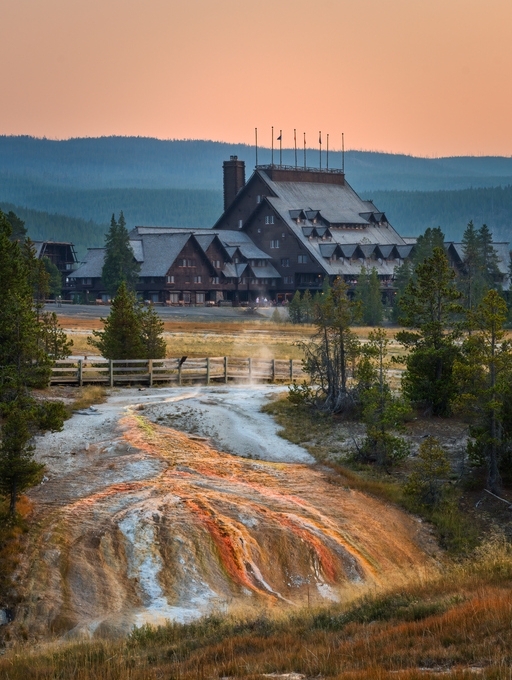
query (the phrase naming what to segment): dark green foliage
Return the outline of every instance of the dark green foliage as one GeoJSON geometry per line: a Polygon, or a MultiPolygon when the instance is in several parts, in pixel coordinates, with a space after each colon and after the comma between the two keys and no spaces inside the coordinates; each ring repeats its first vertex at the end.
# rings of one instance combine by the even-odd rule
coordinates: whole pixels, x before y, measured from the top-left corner
{"type": "Polygon", "coordinates": [[[47,429],[57,430],[62,427],[65,411],[62,404],[37,401],[31,394],[30,387],[44,387],[47,383],[51,366],[51,361],[44,346],[40,309],[33,301],[34,288],[44,297],[46,276],[43,263],[36,259],[30,244],[11,240],[11,226],[0,211],[0,285],[4,293],[0,298],[0,414],[2,418],[0,453],[0,491],[9,497],[10,514],[15,515],[17,496],[38,479],[42,466],[33,461],[33,447],[30,442],[36,432],[47,429]]]}
{"type": "Polygon", "coordinates": [[[103,320],[104,327],[103,331],[93,331],[93,338],[88,338],[89,344],[98,349],[104,358],[116,360],[127,359],[144,359],[144,347],[141,336],[141,324],[139,306],[134,294],[127,290],[126,284],[122,282],[110,308],[110,313],[107,319],[103,320]]]}
{"type": "Polygon", "coordinates": [[[27,234],[27,230],[25,227],[25,222],[16,215],[14,211],[10,210],[9,211],[6,216],[6,218],[10,225],[12,230],[11,235],[11,240],[16,241],[23,241],[27,234]]]}
{"type": "Polygon", "coordinates": [[[414,267],[422,263],[427,259],[432,257],[435,248],[443,249],[444,247],[445,236],[440,227],[434,228],[427,228],[424,234],[420,235],[417,240],[416,246],[413,252],[412,262],[414,267]]]}
{"type": "Polygon", "coordinates": [[[379,279],[376,268],[369,270],[363,266],[357,282],[355,299],[361,306],[363,324],[371,326],[376,326],[382,323],[383,315],[383,305],[379,279]]]}
{"type": "Polygon", "coordinates": [[[505,337],[503,326],[507,316],[506,304],[496,290],[490,290],[475,311],[470,314],[470,322],[473,332],[464,341],[461,354],[454,367],[454,374],[459,390],[456,406],[470,420],[470,433],[473,439],[468,445],[468,451],[472,460],[477,464],[486,463],[488,468],[488,485],[495,494],[499,491],[500,483],[499,466],[501,461],[508,460],[512,441],[512,435],[510,417],[511,408],[512,360],[512,347],[505,337]]]}
{"type": "Polygon", "coordinates": [[[354,360],[359,350],[359,344],[357,338],[351,330],[351,326],[359,317],[359,305],[348,298],[346,284],[337,278],[332,287],[325,288],[327,292],[315,297],[314,307],[315,321],[318,331],[316,337],[312,342],[302,344],[305,354],[304,368],[309,375],[313,384],[318,385],[317,406],[322,410],[332,413],[351,410],[356,403],[348,382],[350,363],[354,360]]]}
{"type": "Polygon", "coordinates": [[[165,358],[166,354],[166,343],[162,335],[164,331],[164,325],[157,313],[154,307],[150,306],[146,309],[140,310],[139,315],[141,329],[140,333],[143,349],[143,353],[140,358],[155,359],[165,358]]]}
{"type": "Polygon", "coordinates": [[[416,267],[415,274],[416,280],[412,280],[408,285],[401,300],[401,306],[404,312],[401,322],[407,327],[417,329],[416,332],[402,331],[395,336],[409,351],[402,385],[405,396],[412,402],[425,407],[434,415],[449,415],[450,405],[455,395],[456,388],[453,377],[453,365],[460,351],[456,343],[461,334],[461,330],[454,322],[455,315],[459,314],[464,310],[459,303],[461,295],[456,289],[454,283],[455,273],[450,267],[442,248],[435,247],[432,256],[416,267]]]}
{"type": "Polygon", "coordinates": [[[62,277],[60,272],[56,265],[48,258],[44,257],[42,260],[45,270],[48,275],[48,291],[50,295],[55,297],[60,295],[62,291],[62,277]]]}
{"type": "Polygon", "coordinates": [[[401,301],[407,287],[413,277],[414,269],[411,260],[405,260],[403,264],[396,268],[394,272],[394,282],[395,292],[392,310],[392,319],[396,324],[404,312],[401,306],[401,301]]]}
{"type": "Polygon", "coordinates": [[[450,467],[446,453],[435,437],[429,437],[420,444],[418,456],[415,461],[414,469],[409,477],[404,489],[405,494],[409,496],[417,506],[432,508],[439,506],[442,501],[447,479],[450,472],[450,467]]]}
{"type": "Polygon", "coordinates": [[[485,224],[478,230],[474,227],[473,222],[469,222],[462,238],[464,257],[462,268],[458,281],[458,286],[463,295],[464,305],[468,310],[474,310],[481,301],[490,288],[495,287],[496,282],[500,280],[497,254],[492,245],[492,235],[485,224]]]}
{"type": "Polygon", "coordinates": [[[370,332],[368,342],[361,350],[362,355],[357,371],[361,417],[366,426],[366,437],[359,451],[359,458],[366,462],[375,462],[386,469],[407,456],[409,452],[409,447],[405,440],[395,434],[403,429],[403,422],[410,410],[408,402],[392,393],[386,378],[388,363],[386,359],[389,342],[383,329],[379,328],[370,332]]]}
{"type": "Polygon", "coordinates": [[[40,342],[46,354],[54,360],[67,358],[71,353],[73,341],[69,339],[59,324],[57,316],[55,312],[43,312],[40,317],[40,342]]]}
{"type": "Polygon", "coordinates": [[[121,211],[118,223],[112,214],[110,229],[105,238],[105,256],[102,271],[102,281],[108,293],[113,297],[117,292],[120,286],[124,283],[128,290],[134,291],[138,280],[138,274],[140,270],[140,265],[136,261],[130,243],[123,212],[121,211]]]}
{"type": "Polygon", "coordinates": [[[303,314],[302,305],[301,294],[299,290],[297,290],[294,295],[288,307],[288,311],[290,320],[292,324],[298,324],[303,323],[303,314]]]}

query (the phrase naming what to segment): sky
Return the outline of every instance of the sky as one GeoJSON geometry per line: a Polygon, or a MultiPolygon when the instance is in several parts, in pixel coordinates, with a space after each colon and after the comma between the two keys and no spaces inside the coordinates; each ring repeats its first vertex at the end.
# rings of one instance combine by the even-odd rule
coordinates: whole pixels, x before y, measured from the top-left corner
{"type": "Polygon", "coordinates": [[[512,107],[512,0],[0,0],[0,81],[1,85],[0,134],[23,134],[60,139],[90,136],[129,135],[176,139],[201,139],[253,143],[256,126],[260,145],[271,146],[271,126],[283,132],[283,146],[292,146],[294,127],[300,140],[306,131],[308,147],[317,144],[320,129],[324,142],[329,132],[331,149],[338,148],[344,131],[346,149],[364,149],[431,157],[461,155],[512,155],[511,111],[512,107]]]}

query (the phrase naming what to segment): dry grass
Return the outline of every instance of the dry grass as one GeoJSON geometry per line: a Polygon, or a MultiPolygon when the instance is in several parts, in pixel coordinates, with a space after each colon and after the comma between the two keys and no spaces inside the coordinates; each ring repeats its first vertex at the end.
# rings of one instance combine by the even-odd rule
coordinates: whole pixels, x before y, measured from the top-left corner
{"type": "Polygon", "coordinates": [[[76,397],[71,406],[72,411],[73,410],[85,409],[92,405],[105,402],[107,398],[107,391],[104,387],[96,385],[89,385],[77,389],[76,397]]]}
{"type": "Polygon", "coordinates": [[[212,616],[188,625],[170,624],[160,628],[147,627],[134,631],[127,640],[106,640],[51,645],[39,648],[20,646],[7,653],[0,661],[0,676],[11,680],[69,678],[84,680],[146,680],[160,678],[195,680],[199,678],[262,678],[265,674],[299,673],[308,678],[347,678],[351,680],[400,678],[407,679],[437,677],[440,672],[453,678],[485,677],[490,679],[508,678],[512,655],[512,553],[509,545],[498,535],[476,552],[473,561],[447,568],[443,574],[434,574],[411,582],[409,586],[362,598],[345,607],[338,605],[320,609],[304,609],[273,616],[267,613],[251,618],[212,616]]]}

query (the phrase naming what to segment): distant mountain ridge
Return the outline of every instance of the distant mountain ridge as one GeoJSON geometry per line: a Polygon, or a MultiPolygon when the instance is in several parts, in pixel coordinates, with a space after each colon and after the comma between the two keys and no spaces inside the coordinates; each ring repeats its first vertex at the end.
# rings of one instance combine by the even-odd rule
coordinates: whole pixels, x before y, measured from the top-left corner
{"type": "MultiPolygon", "coordinates": [[[[22,136],[0,136],[0,173],[8,173],[12,176],[46,184],[86,189],[138,187],[152,189],[176,188],[222,190],[222,162],[233,154],[246,161],[247,173],[251,172],[255,162],[255,150],[253,146],[200,140],[165,140],[137,137],[78,138],[59,141],[22,136]]],[[[345,166],[348,180],[357,191],[374,190],[431,190],[500,186],[512,184],[512,157],[454,157],[434,159],[367,151],[348,151],[345,155],[345,166]]],[[[319,149],[307,149],[307,165],[319,166],[319,149]]],[[[270,163],[271,151],[267,148],[258,148],[258,163],[270,163]]],[[[283,163],[293,165],[295,161],[294,150],[286,147],[283,151],[283,163]]],[[[330,167],[341,167],[341,153],[337,151],[329,154],[330,167]]],[[[303,165],[303,150],[299,149],[297,155],[299,165],[303,165]]],[[[274,149],[274,162],[279,162],[279,149],[274,149]]],[[[322,155],[322,163],[325,168],[326,160],[325,148],[322,155]]]]}
{"type": "MultiPolygon", "coordinates": [[[[50,238],[76,241],[82,253],[87,246],[102,245],[102,231],[113,213],[124,210],[128,228],[138,225],[207,228],[213,225],[222,212],[222,162],[234,154],[246,161],[246,176],[250,176],[255,160],[255,148],[247,145],[195,140],[165,140],[129,137],[81,138],[59,141],[29,137],[0,136],[0,203],[13,205],[26,212],[29,234],[34,238],[50,238]]],[[[493,232],[495,240],[512,241],[512,157],[459,157],[432,159],[363,151],[348,151],[344,157],[347,180],[363,198],[372,198],[402,235],[417,235],[430,226],[441,226],[449,239],[459,240],[468,221],[473,219],[477,226],[486,223],[493,232]]],[[[307,149],[307,165],[319,166],[319,149],[307,149]]],[[[271,161],[270,149],[260,148],[257,155],[260,165],[271,161]]],[[[295,165],[295,156],[293,149],[283,149],[283,163],[295,165]]],[[[341,167],[340,151],[329,154],[329,167],[341,167]]],[[[303,149],[298,149],[297,156],[299,167],[303,162],[303,149]]],[[[279,162],[279,149],[274,149],[274,163],[279,162]]],[[[327,160],[325,150],[322,155],[323,168],[327,160]]]]}

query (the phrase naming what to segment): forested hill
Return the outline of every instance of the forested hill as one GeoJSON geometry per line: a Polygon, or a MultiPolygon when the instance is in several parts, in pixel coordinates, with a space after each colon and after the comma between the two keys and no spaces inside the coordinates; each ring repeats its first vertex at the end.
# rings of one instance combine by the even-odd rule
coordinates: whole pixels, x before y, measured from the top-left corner
{"type": "MultiPolygon", "coordinates": [[[[246,161],[249,173],[255,164],[255,151],[253,146],[196,140],[162,140],[147,138],[122,137],[81,138],[60,141],[20,136],[0,136],[0,184],[8,177],[44,183],[50,185],[80,188],[114,188],[134,187],[155,189],[172,188],[222,189],[222,162],[234,154],[246,161]]],[[[348,151],[345,156],[345,167],[349,181],[356,190],[430,190],[501,186],[512,184],[512,159],[503,157],[461,157],[430,159],[401,155],[361,151],[348,151]]],[[[309,149],[307,153],[307,164],[316,167],[319,163],[319,149],[309,149]]],[[[259,163],[270,163],[270,149],[259,148],[259,163]]],[[[295,164],[293,149],[283,149],[283,163],[295,164]]],[[[329,159],[331,167],[340,167],[340,152],[332,152],[329,159]]],[[[303,164],[303,153],[301,148],[298,153],[298,164],[303,164]]],[[[279,162],[279,150],[274,150],[274,161],[279,162]]],[[[324,150],[323,163],[325,168],[326,159],[324,150]]]]}
{"type": "Polygon", "coordinates": [[[83,259],[88,247],[100,247],[104,245],[108,224],[98,224],[94,222],[58,214],[50,214],[46,212],[29,209],[13,204],[0,202],[0,209],[6,214],[11,210],[24,221],[28,236],[34,241],[41,240],[70,241],[74,244],[79,260],[83,259]]]}
{"type": "MultiPolygon", "coordinates": [[[[26,222],[32,238],[49,238],[75,241],[82,254],[84,247],[102,245],[105,226],[113,215],[123,209],[129,229],[135,225],[210,228],[222,212],[222,162],[232,154],[246,160],[248,176],[254,163],[254,147],[203,141],[165,141],[153,139],[116,137],[57,141],[27,137],[0,137],[0,203],[21,206],[15,210],[26,222]]],[[[399,155],[351,151],[346,154],[345,165],[348,181],[363,198],[372,198],[402,235],[418,235],[428,227],[441,226],[449,239],[460,239],[467,222],[472,219],[477,226],[486,223],[493,231],[495,240],[512,240],[512,159],[501,157],[473,157],[425,159],[399,155]]],[[[308,165],[318,165],[318,150],[308,150],[308,165]]],[[[259,163],[270,162],[270,150],[259,149],[259,163]]],[[[295,164],[293,151],[283,150],[283,163],[295,164]]],[[[339,153],[330,155],[330,167],[340,167],[340,158],[339,153]]],[[[274,161],[279,161],[279,151],[275,150],[274,161]]],[[[298,162],[302,163],[303,155],[299,151],[298,162]]]]}
{"type": "Polygon", "coordinates": [[[448,240],[460,240],[466,226],[471,219],[477,227],[486,224],[491,229],[495,241],[512,241],[512,185],[502,187],[469,189],[454,191],[443,191],[429,192],[413,191],[409,192],[399,191],[381,191],[365,192],[362,197],[373,199],[378,208],[384,211],[395,228],[404,236],[421,234],[429,227],[441,226],[448,240]]]}

